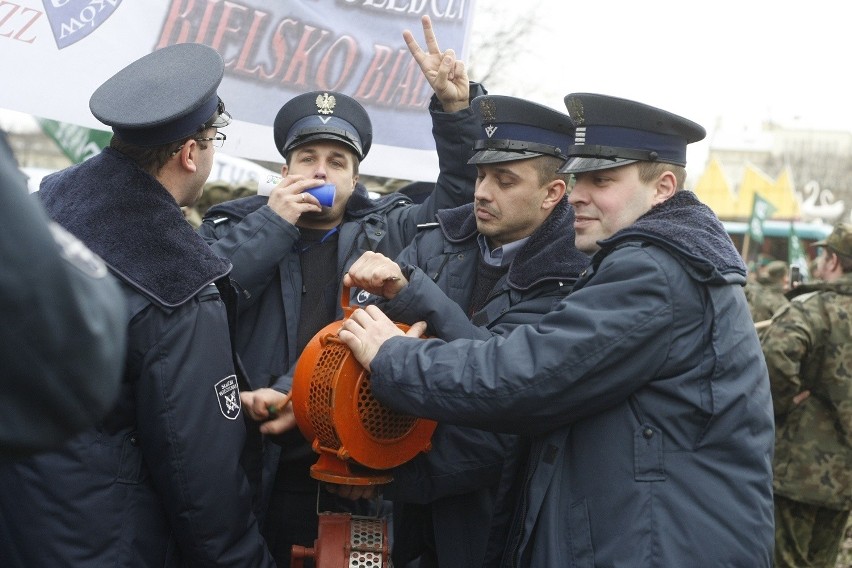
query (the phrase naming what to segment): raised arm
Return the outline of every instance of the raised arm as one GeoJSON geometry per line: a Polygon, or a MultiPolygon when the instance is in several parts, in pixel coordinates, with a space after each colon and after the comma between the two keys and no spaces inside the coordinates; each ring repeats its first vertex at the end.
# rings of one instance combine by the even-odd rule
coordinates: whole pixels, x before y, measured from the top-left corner
{"type": "Polygon", "coordinates": [[[442,52],[439,47],[429,15],[424,15],[421,20],[427,49],[424,51],[416,41],[411,31],[405,29],[403,36],[409,50],[434,92],[444,111],[450,113],[469,107],[469,81],[464,62],[457,60],[453,48],[442,52]]]}
{"type": "Polygon", "coordinates": [[[488,93],[480,84],[469,80],[464,63],[456,59],[454,50],[440,50],[430,19],[426,15],[422,19],[424,36],[426,40],[426,52],[421,48],[409,30],[402,33],[411,53],[435,93],[428,107],[433,125],[432,130],[438,158],[439,173],[432,193],[422,204],[408,209],[400,218],[405,245],[416,235],[416,225],[433,221],[435,212],[441,209],[452,208],[472,202],[477,172],[474,166],[467,163],[473,152],[473,146],[480,133],[480,126],[470,106],[470,100],[488,93]]]}

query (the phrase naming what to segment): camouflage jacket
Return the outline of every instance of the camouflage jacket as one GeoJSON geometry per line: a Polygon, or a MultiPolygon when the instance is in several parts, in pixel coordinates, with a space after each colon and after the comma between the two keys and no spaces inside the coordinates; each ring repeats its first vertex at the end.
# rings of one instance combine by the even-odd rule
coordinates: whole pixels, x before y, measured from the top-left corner
{"type": "Polygon", "coordinates": [[[754,282],[746,285],[745,291],[753,321],[758,322],[768,320],[774,315],[776,311],[785,306],[789,301],[785,296],[782,286],[776,285],[771,285],[754,282]]]}
{"type": "Polygon", "coordinates": [[[852,338],[852,273],[834,281],[815,284],[775,315],[771,324],[763,333],[761,340],[770,378],[776,422],[776,443],[774,463],[774,488],[776,493],[797,501],[839,510],[852,509],[852,338]],[[806,390],[811,392],[810,396],[797,405],[792,401],[795,395],[806,390]]]}

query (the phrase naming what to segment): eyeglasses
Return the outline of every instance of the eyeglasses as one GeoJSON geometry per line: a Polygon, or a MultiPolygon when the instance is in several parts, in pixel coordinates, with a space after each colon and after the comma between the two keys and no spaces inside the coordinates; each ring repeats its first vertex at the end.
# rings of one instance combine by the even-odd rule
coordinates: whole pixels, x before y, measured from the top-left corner
{"type": "MultiPolygon", "coordinates": [[[[219,132],[215,136],[211,137],[193,138],[193,140],[200,142],[211,142],[215,148],[221,148],[227,138],[224,133],[219,132]]],[[[169,156],[172,157],[179,153],[185,144],[182,144],[176,148],[169,156]]]]}
{"type": "Polygon", "coordinates": [[[224,133],[217,133],[214,137],[194,138],[195,141],[204,142],[208,141],[212,142],[214,147],[218,148],[222,147],[227,137],[224,133]]]}

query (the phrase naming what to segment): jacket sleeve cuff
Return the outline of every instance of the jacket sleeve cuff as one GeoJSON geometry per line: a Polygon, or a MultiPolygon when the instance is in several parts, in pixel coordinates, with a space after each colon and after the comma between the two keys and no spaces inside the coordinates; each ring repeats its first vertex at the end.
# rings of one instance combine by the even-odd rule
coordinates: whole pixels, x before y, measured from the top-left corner
{"type": "MultiPolygon", "coordinates": [[[[469,84],[469,96],[468,101],[469,103],[478,96],[487,94],[487,91],[480,83],[471,81],[469,84]]],[[[433,113],[438,112],[442,113],[445,112],[442,104],[435,94],[433,94],[430,100],[429,111],[433,113]]]]}

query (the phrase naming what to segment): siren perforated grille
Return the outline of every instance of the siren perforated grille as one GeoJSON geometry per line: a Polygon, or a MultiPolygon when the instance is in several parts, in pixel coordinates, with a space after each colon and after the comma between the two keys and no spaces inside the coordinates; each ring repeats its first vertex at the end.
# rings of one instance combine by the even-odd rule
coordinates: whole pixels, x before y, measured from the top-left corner
{"type": "Polygon", "coordinates": [[[410,432],[416,423],[416,417],[400,414],[380,404],[373,396],[371,390],[371,382],[367,376],[359,383],[358,398],[358,411],[363,427],[367,433],[377,439],[391,441],[401,439],[410,432]]]}
{"type": "Polygon", "coordinates": [[[350,539],[351,549],[349,561],[349,568],[376,568],[384,565],[382,556],[384,535],[382,522],[378,519],[362,518],[352,518],[350,526],[350,539]]]}
{"type": "Polygon", "coordinates": [[[345,358],[350,351],[345,344],[329,342],[322,351],[314,369],[310,385],[308,406],[310,419],[316,435],[321,444],[331,449],[339,449],[340,443],[332,424],[332,416],[329,410],[332,399],[334,379],[345,358]]]}

